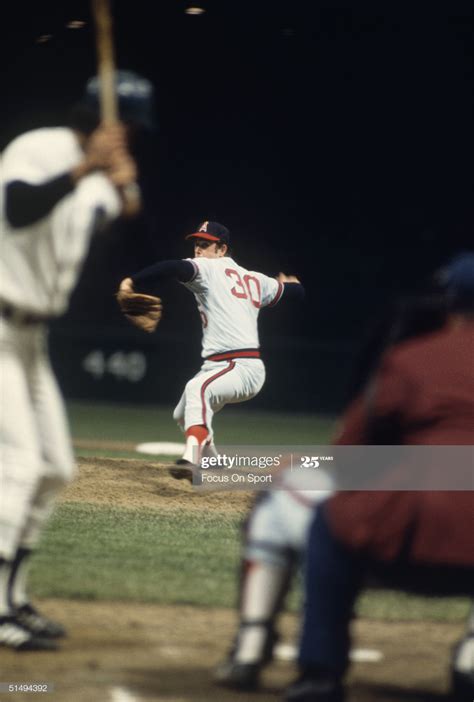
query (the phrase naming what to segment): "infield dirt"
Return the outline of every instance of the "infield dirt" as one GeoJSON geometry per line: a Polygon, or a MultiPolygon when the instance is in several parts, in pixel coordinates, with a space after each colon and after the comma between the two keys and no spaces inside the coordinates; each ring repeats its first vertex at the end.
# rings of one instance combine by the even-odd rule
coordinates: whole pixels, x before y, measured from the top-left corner
{"type": "MultiPolygon", "coordinates": [[[[68,627],[69,635],[57,653],[17,653],[2,649],[0,660],[0,682],[49,682],[54,684],[54,691],[41,697],[56,702],[238,702],[273,702],[283,699],[283,690],[295,675],[294,663],[276,661],[264,672],[262,690],[258,693],[237,693],[215,687],[212,682],[212,669],[228,649],[235,628],[235,613],[230,610],[111,602],[93,602],[62,600],[43,600],[40,604],[44,612],[61,621],[68,627]]],[[[446,699],[448,658],[450,647],[461,634],[463,625],[422,622],[391,622],[359,621],[354,625],[355,646],[380,650],[384,659],[378,663],[360,663],[352,665],[348,702],[440,702],[446,699]]],[[[199,494],[187,483],[175,481],[167,475],[166,468],[150,460],[102,459],[81,459],[78,479],[61,497],[64,502],[75,501],[166,510],[213,510],[245,514],[252,499],[251,494],[238,492],[199,494]]],[[[285,614],[281,623],[282,640],[295,643],[298,626],[297,617],[285,614]]],[[[25,702],[39,698],[36,693],[0,693],[0,701],[25,702]]]]}

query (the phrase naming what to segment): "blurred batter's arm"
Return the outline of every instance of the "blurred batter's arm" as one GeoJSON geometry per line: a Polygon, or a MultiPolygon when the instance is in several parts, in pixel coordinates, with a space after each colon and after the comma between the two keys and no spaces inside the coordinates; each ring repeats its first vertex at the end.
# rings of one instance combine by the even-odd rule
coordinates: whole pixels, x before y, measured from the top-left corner
{"type": "Polygon", "coordinates": [[[14,228],[20,228],[30,225],[44,217],[53,209],[58,202],[72,191],[82,178],[97,170],[102,171],[119,191],[130,182],[136,180],[136,166],[128,151],[126,130],[122,124],[110,126],[101,125],[88,136],[76,134],[83,151],[82,159],[73,169],[40,184],[34,184],[18,179],[8,182],[5,189],[5,206],[8,222],[14,228]]]}
{"type": "Polygon", "coordinates": [[[21,228],[34,223],[47,215],[59,201],[74,189],[74,183],[69,173],[66,173],[39,185],[33,185],[19,180],[8,183],[6,190],[6,214],[9,224],[14,228],[21,228]]]}

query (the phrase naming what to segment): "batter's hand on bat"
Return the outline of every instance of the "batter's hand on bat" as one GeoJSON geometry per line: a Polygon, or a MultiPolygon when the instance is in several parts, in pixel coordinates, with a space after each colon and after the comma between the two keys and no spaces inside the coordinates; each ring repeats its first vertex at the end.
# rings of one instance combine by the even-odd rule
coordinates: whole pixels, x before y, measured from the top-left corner
{"type": "Polygon", "coordinates": [[[128,151],[127,130],[123,124],[118,123],[110,125],[101,125],[94,130],[89,136],[84,144],[85,160],[90,167],[90,170],[99,169],[106,169],[111,166],[111,162],[117,155],[128,151]]]}
{"type": "Polygon", "coordinates": [[[73,169],[71,175],[75,183],[82,177],[96,170],[105,170],[111,167],[115,158],[126,152],[128,155],[127,132],[125,125],[118,123],[113,125],[101,125],[97,128],[87,137],[78,136],[84,153],[84,158],[77,167],[73,169]]]}
{"type": "Polygon", "coordinates": [[[137,169],[134,159],[127,153],[122,153],[116,155],[111,166],[106,172],[108,177],[117,189],[121,199],[122,205],[122,216],[129,218],[137,216],[141,210],[141,200],[140,191],[137,185],[137,169]]]}
{"type": "Polygon", "coordinates": [[[281,272],[276,277],[276,278],[279,283],[300,283],[300,281],[296,276],[290,275],[286,275],[285,273],[281,272]]]}
{"type": "Polygon", "coordinates": [[[106,170],[106,174],[113,184],[118,188],[127,186],[131,183],[135,183],[137,179],[137,168],[134,160],[127,151],[123,151],[115,154],[111,161],[110,165],[106,170]]]}
{"type": "Polygon", "coordinates": [[[76,182],[85,175],[96,170],[102,170],[118,190],[122,201],[122,215],[128,217],[136,216],[141,211],[141,201],[138,189],[136,185],[137,179],[137,169],[136,164],[128,149],[128,136],[127,127],[119,122],[115,124],[102,124],[93,131],[83,143],[84,159],[72,173],[72,178],[76,182]]]}

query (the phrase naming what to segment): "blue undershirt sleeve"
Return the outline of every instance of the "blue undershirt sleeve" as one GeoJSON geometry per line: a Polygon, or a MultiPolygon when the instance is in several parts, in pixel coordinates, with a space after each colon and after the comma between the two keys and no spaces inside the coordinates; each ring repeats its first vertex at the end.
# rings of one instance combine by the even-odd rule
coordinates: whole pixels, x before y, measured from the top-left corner
{"type": "Polygon", "coordinates": [[[299,283],[284,283],[284,290],[282,298],[283,300],[287,299],[291,300],[295,302],[303,302],[305,295],[304,287],[299,283]]]}
{"type": "Polygon", "coordinates": [[[195,274],[195,270],[191,262],[183,259],[177,260],[170,260],[158,262],[138,272],[131,276],[133,283],[137,285],[148,284],[152,284],[166,278],[174,278],[181,282],[187,282],[191,280],[195,274]]]}

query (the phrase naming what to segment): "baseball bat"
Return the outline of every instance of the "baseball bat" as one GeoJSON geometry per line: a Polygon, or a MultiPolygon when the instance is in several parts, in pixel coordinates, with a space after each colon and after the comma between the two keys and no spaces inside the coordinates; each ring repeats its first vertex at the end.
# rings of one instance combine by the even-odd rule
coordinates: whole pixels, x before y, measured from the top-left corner
{"type": "Polygon", "coordinates": [[[92,0],[92,6],[96,31],[96,43],[98,67],[98,73],[100,88],[100,109],[101,121],[106,124],[112,124],[118,122],[118,104],[115,86],[115,59],[111,8],[109,0],[92,0]]]}
{"type": "MultiPolygon", "coordinates": [[[[96,33],[96,43],[99,84],[99,94],[100,114],[102,123],[109,125],[117,123],[119,119],[118,101],[115,82],[115,55],[114,48],[112,14],[109,0],[91,0],[96,33]]],[[[141,208],[141,194],[138,184],[132,183],[123,188],[125,203],[125,208],[128,214],[136,214],[141,208]]]]}

